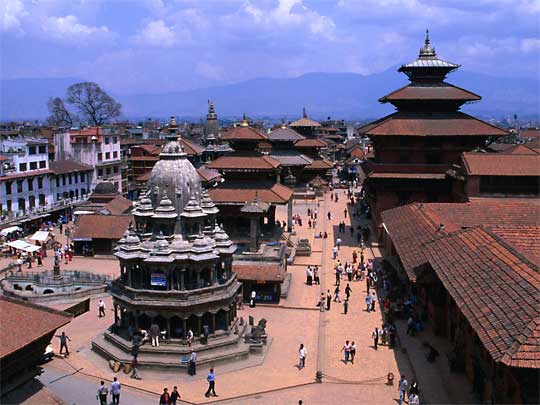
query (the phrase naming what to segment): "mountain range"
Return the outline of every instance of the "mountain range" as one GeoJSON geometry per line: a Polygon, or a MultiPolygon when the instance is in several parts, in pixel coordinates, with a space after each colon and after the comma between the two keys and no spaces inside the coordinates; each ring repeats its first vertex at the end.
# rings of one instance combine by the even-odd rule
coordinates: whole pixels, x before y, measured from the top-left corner
{"type": "MultiPolygon", "coordinates": [[[[123,117],[132,119],[153,118],[164,118],[173,114],[179,117],[197,119],[205,117],[208,99],[213,99],[219,118],[237,117],[245,113],[250,117],[287,118],[299,117],[304,106],[311,118],[322,119],[328,117],[360,120],[379,117],[394,110],[392,106],[380,104],[377,100],[382,96],[408,83],[407,79],[393,67],[381,73],[366,75],[351,73],[311,73],[293,78],[261,78],[225,85],[192,90],[152,94],[123,95],[111,93],[123,106],[123,117]]],[[[464,71],[457,71],[449,76],[447,81],[481,95],[483,100],[464,106],[463,111],[487,118],[502,118],[517,114],[522,118],[538,118],[540,81],[534,79],[498,77],[464,71]]],[[[44,119],[47,115],[46,103],[50,97],[63,96],[68,86],[81,80],[77,78],[47,78],[43,79],[16,79],[0,81],[0,120],[19,119],[44,119]]]]}

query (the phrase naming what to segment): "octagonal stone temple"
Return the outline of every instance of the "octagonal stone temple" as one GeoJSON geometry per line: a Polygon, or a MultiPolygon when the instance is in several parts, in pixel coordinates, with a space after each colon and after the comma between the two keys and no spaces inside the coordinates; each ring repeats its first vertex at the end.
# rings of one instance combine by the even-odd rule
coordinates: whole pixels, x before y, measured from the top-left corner
{"type": "Polygon", "coordinates": [[[133,211],[135,222],[118,243],[115,253],[120,265],[120,277],[112,282],[111,291],[113,299],[114,325],[93,341],[93,349],[108,359],[124,362],[131,361],[132,339],[136,331],[148,331],[156,324],[159,328],[161,340],[159,348],[144,343],[139,349],[138,360],[141,366],[183,367],[192,347],[198,352],[198,363],[211,362],[247,356],[250,346],[243,342],[246,325],[237,318],[236,303],[241,285],[232,269],[233,254],[236,248],[224,230],[217,224],[216,215],[219,211],[201,185],[197,172],[176,140],[171,140],[164,147],[148,181],[148,189],[140,197],[133,211]],[[189,329],[196,335],[191,348],[185,343],[189,329]]]}

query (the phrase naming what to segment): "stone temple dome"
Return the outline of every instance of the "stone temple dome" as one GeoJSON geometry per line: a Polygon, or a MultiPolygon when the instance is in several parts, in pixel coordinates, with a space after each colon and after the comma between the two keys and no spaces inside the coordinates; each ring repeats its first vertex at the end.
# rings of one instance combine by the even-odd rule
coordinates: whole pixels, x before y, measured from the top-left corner
{"type": "Polygon", "coordinates": [[[178,214],[182,213],[186,205],[192,196],[193,196],[199,205],[201,201],[201,183],[200,178],[196,170],[185,154],[180,143],[176,139],[165,144],[160,155],[160,159],[153,168],[148,181],[148,187],[153,207],[156,208],[159,206],[164,190],[171,201],[178,214]]]}
{"type": "Polygon", "coordinates": [[[97,184],[94,190],[94,193],[102,195],[107,194],[119,194],[119,193],[115,185],[111,182],[102,182],[98,184],[97,184]]]}

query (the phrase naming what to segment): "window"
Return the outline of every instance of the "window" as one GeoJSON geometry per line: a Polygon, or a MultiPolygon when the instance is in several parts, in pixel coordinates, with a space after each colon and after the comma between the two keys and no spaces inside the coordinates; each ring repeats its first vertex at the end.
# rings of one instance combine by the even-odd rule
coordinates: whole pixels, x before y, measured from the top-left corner
{"type": "Polygon", "coordinates": [[[46,161],[40,161],[39,163],[39,167],[42,168],[46,168],[46,161]]]}
{"type": "Polygon", "coordinates": [[[39,145],[39,152],[40,154],[44,154],[47,153],[47,147],[45,145],[41,145],[40,147],[39,145]]]}
{"type": "Polygon", "coordinates": [[[58,193],[56,194],[56,198],[58,201],[61,200],[61,195],[62,194],[58,193]]]}
{"type": "Polygon", "coordinates": [[[37,168],[37,162],[30,162],[30,170],[36,170],[37,168]]]}
{"type": "Polygon", "coordinates": [[[26,202],[24,198],[19,198],[18,201],[18,210],[20,211],[24,211],[26,208],[26,202]]]}
{"type": "Polygon", "coordinates": [[[7,200],[6,203],[6,208],[8,212],[11,212],[12,210],[12,202],[11,200],[7,200]]]}
{"type": "Polygon", "coordinates": [[[118,158],[118,153],[119,152],[115,151],[113,153],[113,158],[116,159],[118,158]]]}
{"type": "Polygon", "coordinates": [[[103,175],[103,169],[98,169],[98,178],[101,178],[103,175]]]}
{"type": "Polygon", "coordinates": [[[42,189],[43,187],[43,177],[38,177],[37,180],[38,185],[38,189],[42,189]]]}
{"type": "Polygon", "coordinates": [[[29,178],[27,181],[28,185],[28,191],[33,191],[33,178],[29,178]]]}
{"type": "Polygon", "coordinates": [[[11,195],[12,191],[12,183],[11,181],[7,181],[5,184],[6,195],[11,195]]]}
{"type": "Polygon", "coordinates": [[[114,166],[113,169],[113,170],[116,175],[119,171],[118,166],[114,166]]]}
{"type": "Polygon", "coordinates": [[[71,172],[68,176],[68,182],[71,186],[72,182],[72,176],[71,172]]]}
{"type": "Polygon", "coordinates": [[[23,172],[27,170],[27,163],[20,163],[19,166],[19,171],[23,172]]]}
{"type": "Polygon", "coordinates": [[[41,206],[45,206],[46,204],[45,195],[43,194],[39,194],[39,205],[41,206]]]}
{"type": "Polygon", "coordinates": [[[101,162],[103,159],[103,155],[100,151],[98,154],[98,162],[101,162]]]}
{"type": "Polygon", "coordinates": [[[110,156],[111,156],[110,152],[106,152],[105,156],[106,160],[110,160],[110,156]]]}
{"type": "Polygon", "coordinates": [[[107,168],[106,169],[106,174],[109,176],[111,173],[111,168],[109,167],[107,168]]]}
{"type": "Polygon", "coordinates": [[[36,153],[36,146],[29,146],[28,151],[29,151],[29,155],[35,155],[36,153]]]}
{"type": "Polygon", "coordinates": [[[110,142],[110,138],[109,137],[105,137],[105,143],[107,146],[110,142]]]}
{"type": "Polygon", "coordinates": [[[64,173],[62,176],[62,185],[65,186],[66,184],[66,176],[64,173]]]}
{"type": "Polygon", "coordinates": [[[85,173],[80,173],[80,181],[83,182],[85,181],[85,173]]]}
{"type": "Polygon", "coordinates": [[[79,174],[75,173],[73,175],[73,181],[76,185],[77,181],[78,175],[79,174]]]}
{"type": "Polygon", "coordinates": [[[29,195],[29,208],[31,209],[35,208],[35,196],[31,195],[30,197],[29,195]]]}
{"type": "Polygon", "coordinates": [[[56,187],[60,187],[60,176],[56,176],[55,179],[56,183],[56,187]]]}
{"type": "Polygon", "coordinates": [[[116,137],[113,137],[113,144],[119,143],[118,142],[118,137],[114,136],[116,137]]]}
{"type": "Polygon", "coordinates": [[[18,180],[17,183],[17,191],[18,193],[22,193],[23,191],[23,182],[22,180],[18,180]]]}
{"type": "Polygon", "coordinates": [[[81,190],[81,195],[85,195],[86,194],[86,190],[87,189],[83,188],[81,190]]]}

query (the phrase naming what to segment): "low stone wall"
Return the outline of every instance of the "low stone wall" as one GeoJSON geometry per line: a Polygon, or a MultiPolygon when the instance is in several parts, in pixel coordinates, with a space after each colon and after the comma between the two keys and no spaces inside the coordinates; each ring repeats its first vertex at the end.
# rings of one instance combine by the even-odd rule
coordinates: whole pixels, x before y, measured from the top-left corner
{"type": "Polygon", "coordinates": [[[23,289],[28,285],[32,285],[32,283],[26,281],[13,284],[19,284],[23,290],[14,289],[12,283],[7,283],[6,280],[2,280],[1,285],[4,295],[24,300],[29,302],[38,303],[49,302],[59,300],[75,300],[101,294],[107,291],[107,285],[105,284],[90,286],[85,286],[81,284],[81,290],[65,291],[54,291],[60,286],[51,286],[44,289],[43,286],[38,287],[43,290],[50,289],[54,292],[52,293],[45,294],[32,291],[27,291],[23,289]]]}

